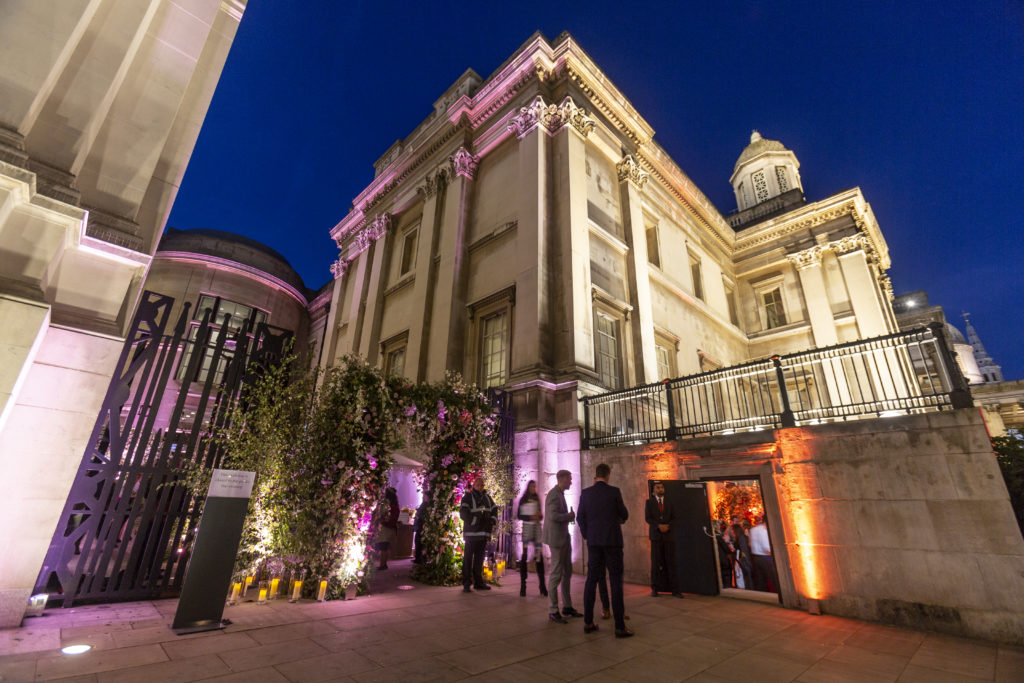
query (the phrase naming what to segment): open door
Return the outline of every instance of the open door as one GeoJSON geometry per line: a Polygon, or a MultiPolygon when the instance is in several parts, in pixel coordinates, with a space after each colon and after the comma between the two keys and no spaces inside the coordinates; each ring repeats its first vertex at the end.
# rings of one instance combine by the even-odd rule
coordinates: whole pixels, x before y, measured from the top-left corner
{"type": "Polygon", "coordinates": [[[705,482],[696,481],[671,481],[659,480],[665,484],[665,497],[675,511],[674,531],[676,555],[677,584],[682,592],[705,595],[717,595],[719,591],[714,540],[709,534],[711,529],[705,482]]]}

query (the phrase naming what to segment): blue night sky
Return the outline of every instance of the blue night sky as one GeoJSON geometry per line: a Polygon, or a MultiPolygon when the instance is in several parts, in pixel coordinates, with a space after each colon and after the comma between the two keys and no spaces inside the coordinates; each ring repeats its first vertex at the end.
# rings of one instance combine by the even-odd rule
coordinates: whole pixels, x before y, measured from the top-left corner
{"type": "Polygon", "coordinates": [[[736,208],[728,178],[753,128],[795,151],[809,202],[853,186],[862,187],[889,244],[895,292],[924,289],[962,331],[961,311],[968,311],[987,349],[1010,380],[1024,377],[1022,292],[1024,251],[1020,234],[1024,191],[1024,4],[1018,1],[949,2],[667,3],[584,2],[424,3],[250,0],[168,224],[181,229],[212,228],[244,234],[270,245],[286,257],[312,289],[323,285],[337,252],[327,233],[347,212],[353,198],[372,180],[372,163],[397,139],[407,136],[430,112],[436,98],[469,67],[486,78],[537,29],[550,39],[568,30],[656,131],[655,138],[724,214],[736,208]]]}

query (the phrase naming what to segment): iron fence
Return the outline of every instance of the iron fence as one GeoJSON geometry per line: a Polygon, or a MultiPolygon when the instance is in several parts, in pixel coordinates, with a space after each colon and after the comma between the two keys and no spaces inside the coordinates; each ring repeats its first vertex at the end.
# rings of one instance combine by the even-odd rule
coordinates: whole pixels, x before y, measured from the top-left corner
{"type": "Polygon", "coordinates": [[[686,436],[721,434],[849,419],[968,407],[973,404],[967,385],[948,347],[941,325],[933,324],[928,327],[771,358],[708,372],[583,398],[584,416],[583,447],[587,449],[634,443],[669,441],[686,436]]]}

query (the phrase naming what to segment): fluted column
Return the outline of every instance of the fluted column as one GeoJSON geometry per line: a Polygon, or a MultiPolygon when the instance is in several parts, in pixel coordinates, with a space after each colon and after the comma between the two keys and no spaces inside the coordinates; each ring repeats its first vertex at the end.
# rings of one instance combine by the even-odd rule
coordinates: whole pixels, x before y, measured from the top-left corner
{"type": "Polygon", "coordinates": [[[417,382],[426,379],[428,351],[432,338],[432,317],[438,272],[433,256],[440,229],[440,216],[443,209],[443,198],[446,190],[448,174],[447,170],[431,172],[418,189],[424,200],[421,222],[417,238],[417,249],[413,290],[413,303],[408,337],[406,375],[417,382]]]}
{"type": "Polygon", "coordinates": [[[361,332],[358,343],[358,352],[372,365],[376,363],[379,351],[380,331],[383,308],[383,296],[386,285],[387,260],[389,249],[387,249],[389,229],[391,225],[391,216],[386,213],[378,215],[370,226],[365,229],[359,237],[372,246],[371,268],[368,279],[367,294],[365,298],[365,310],[361,332]]]}
{"type": "Polygon", "coordinates": [[[823,247],[816,246],[786,257],[797,270],[801,284],[814,338],[815,346],[824,347],[838,344],[838,337],[822,268],[823,247]]]}
{"type": "Polygon", "coordinates": [[[658,380],[653,318],[646,238],[646,227],[643,220],[641,191],[649,176],[642,170],[630,154],[617,164],[624,229],[630,248],[627,258],[628,286],[633,312],[630,322],[634,342],[633,346],[634,352],[633,366],[637,383],[650,383],[658,380]]]}
{"type": "Polygon", "coordinates": [[[447,185],[440,219],[441,224],[438,240],[438,262],[436,294],[433,308],[432,335],[428,351],[427,379],[433,381],[443,379],[447,370],[463,371],[465,342],[467,266],[468,248],[466,237],[468,226],[470,194],[479,159],[464,147],[460,147],[450,159],[452,180],[447,185]]]}

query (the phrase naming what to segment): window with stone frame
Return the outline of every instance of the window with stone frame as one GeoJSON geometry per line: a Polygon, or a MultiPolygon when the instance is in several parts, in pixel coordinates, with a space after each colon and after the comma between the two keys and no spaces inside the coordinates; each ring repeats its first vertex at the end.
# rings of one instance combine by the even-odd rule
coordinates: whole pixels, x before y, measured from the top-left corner
{"type": "Polygon", "coordinates": [[[400,278],[413,271],[415,264],[418,229],[414,228],[403,233],[399,273],[400,278]]]}
{"type": "Polygon", "coordinates": [[[663,333],[655,332],[655,355],[658,381],[676,378],[678,374],[676,359],[678,347],[678,342],[663,333]]]}
{"type": "Polygon", "coordinates": [[[786,325],[786,317],[782,297],[781,286],[777,286],[770,289],[767,289],[760,292],[763,308],[764,317],[766,329],[770,329],[786,325]]]}
{"type": "Polygon", "coordinates": [[[599,311],[594,314],[596,318],[595,331],[595,340],[596,366],[600,381],[605,386],[610,389],[619,389],[622,385],[622,353],[620,335],[620,321],[605,312],[599,311]]]}
{"type": "Polygon", "coordinates": [[[769,197],[769,193],[766,181],[765,172],[763,170],[755,172],[752,176],[755,192],[755,196],[758,202],[766,201],[769,197]]]}
{"type": "Polygon", "coordinates": [[[381,353],[383,362],[382,369],[386,376],[393,376],[400,377],[405,375],[408,341],[408,330],[391,337],[387,340],[381,343],[381,353]]]}
{"type": "Polygon", "coordinates": [[[661,268],[660,257],[660,248],[657,228],[657,224],[647,226],[645,231],[648,262],[657,267],[661,268]]]}
{"type": "Polygon", "coordinates": [[[790,189],[786,170],[784,166],[775,166],[775,173],[780,192],[783,193],[790,189]]]}
{"type": "Polygon", "coordinates": [[[692,252],[688,252],[688,256],[690,272],[693,285],[693,295],[698,299],[705,300],[701,261],[700,257],[692,252]]]}
{"type": "Polygon", "coordinates": [[[234,347],[229,343],[225,344],[214,368],[214,359],[218,336],[224,325],[226,315],[230,316],[227,320],[227,334],[231,335],[238,332],[248,320],[248,338],[252,340],[257,325],[266,321],[268,313],[259,309],[209,294],[202,294],[193,311],[193,318],[186,333],[187,342],[179,362],[175,378],[179,381],[184,381],[195,348],[202,319],[207,309],[211,311],[209,335],[196,375],[188,381],[206,382],[210,372],[214,371],[213,385],[222,385],[227,366],[234,356],[234,347]]]}
{"type": "Polygon", "coordinates": [[[475,373],[476,381],[481,388],[501,387],[507,384],[510,371],[511,347],[514,317],[514,285],[484,298],[468,306],[471,325],[470,338],[474,340],[472,357],[468,359],[467,373],[475,373]]]}
{"type": "Polygon", "coordinates": [[[723,285],[725,293],[728,313],[730,321],[735,326],[739,327],[739,321],[735,286],[731,283],[723,279],[723,285]]]}
{"type": "Polygon", "coordinates": [[[509,346],[509,312],[505,309],[501,309],[483,317],[481,321],[480,358],[481,362],[480,373],[480,386],[484,389],[503,386],[507,381],[508,376],[509,346]]]}

